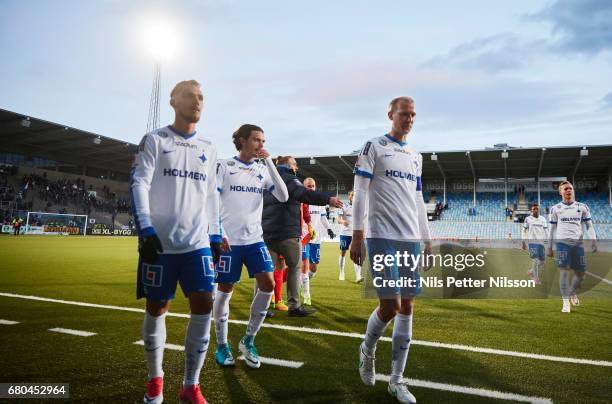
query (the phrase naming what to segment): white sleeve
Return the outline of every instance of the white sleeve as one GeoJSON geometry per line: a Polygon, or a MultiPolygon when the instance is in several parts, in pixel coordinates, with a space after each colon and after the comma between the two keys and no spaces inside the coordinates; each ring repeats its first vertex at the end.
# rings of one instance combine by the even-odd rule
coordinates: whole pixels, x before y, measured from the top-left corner
{"type": "Polygon", "coordinates": [[[557,214],[555,210],[554,205],[551,209],[549,217],[549,225],[550,223],[548,237],[549,243],[550,241],[549,247],[552,248],[552,243],[555,237],[556,230],[557,226],[557,214]]]}
{"type": "Polygon", "coordinates": [[[527,239],[528,233],[527,231],[529,227],[529,223],[526,217],[524,222],[522,227],[521,225],[521,237],[523,240],[527,239]]]}
{"type": "Polygon", "coordinates": [[[140,236],[155,234],[150,215],[149,192],[156,165],[157,149],[155,142],[154,135],[146,134],[140,143],[131,174],[131,180],[130,189],[133,202],[133,210],[135,222],[140,236]]]}
{"type": "Polygon", "coordinates": [[[207,177],[209,180],[207,192],[207,198],[205,206],[207,211],[208,225],[208,233],[211,238],[211,241],[215,241],[220,242],[220,233],[221,235],[220,222],[219,193],[217,187],[217,155],[216,150],[213,149],[210,158],[210,162],[208,169],[207,177]]]}
{"type": "Polygon", "coordinates": [[[354,175],[353,198],[353,230],[364,230],[364,220],[366,215],[367,195],[370,184],[370,177],[359,175],[354,175]]]}
{"type": "Polygon", "coordinates": [[[327,217],[326,213],[322,213],[321,216],[321,224],[324,229],[329,230],[331,229],[331,227],[327,218],[327,217]]]}
{"type": "Polygon", "coordinates": [[[585,203],[582,213],[582,221],[585,225],[587,230],[587,234],[589,239],[594,240],[596,239],[596,234],[591,217],[590,210],[586,204],[585,203]]]}
{"type": "Polygon", "coordinates": [[[421,180],[422,172],[422,155],[420,155],[420,159],[418,171],[417,182],[416,187],[417,209],[419,228],[421,240],[425,242],[429,242],[431,238],[429,229],[427,212],[422,192],[422,184],[421,180]]]}
{"type": "Polygon", "coordinates": [[[288,190],[285,183],[280,175],[277,170],[270,156],[264,160],[268,171],[266,187],[278,201],[282,203],[286,202],[289,198],[288,190]]]}
{"type": "Polygon", "coordinates": [[[361,151],[358,156],[353,172],[357,176],[365,177],[370,179],[373,178],[375,166],[376,150],[376,146],[369,140],[363,147],[361,151]]]}
{"type": "Polygon", "coordinates": [[[223,193],[223,189],[224,177],[226,173],[225,166],[221,161],[218,161],[216,165],[216,189],[219,193],[223,193]]]}

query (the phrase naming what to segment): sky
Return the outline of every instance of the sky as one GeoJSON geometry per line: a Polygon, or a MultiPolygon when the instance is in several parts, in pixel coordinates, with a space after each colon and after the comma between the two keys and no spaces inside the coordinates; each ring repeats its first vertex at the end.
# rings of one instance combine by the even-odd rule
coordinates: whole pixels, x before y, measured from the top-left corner
{"type": "Polygon", "coordinates": [[[386,133],[391,126],[386,114],[390,99],[405,94],[416,100],[417,118],[408,142],[421,151],[474,150],[505,142],[514,147],[537,147],[612,144],[612,4],[610,0],[431,1],[242,1],[38,0],[0,0],[0,108],[137,144],[145,132],[153,77],[153,58],[147,44],[146,28],[155,22],[171,32],[176,44],[173,54],[161,62],[161,125],[171,124],[174,114],[168,102],[170,90],[179,80],[196,79],[202,84],[206,104],[197,131],[217,145],[221,158],[236,154],[231,141],[231,133],[243,123],[255,123],[265,129],[266,147],[272,155],[316,156],[348,154],[360,148],[367,139],[386,133]]]}

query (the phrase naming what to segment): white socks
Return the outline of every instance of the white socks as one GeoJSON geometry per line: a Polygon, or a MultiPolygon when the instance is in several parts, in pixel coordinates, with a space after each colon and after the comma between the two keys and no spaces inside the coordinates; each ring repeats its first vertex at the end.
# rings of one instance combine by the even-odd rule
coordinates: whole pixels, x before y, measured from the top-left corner
{"type": "Polygon", "coordinates": [[[355,280],[358,281],[361,279],[361,266],[356,264],[354,264],[355,280]]]}
{"type": "Polygon", "coordinates": [[[562,269],[563,270],[559,270],[559,282],[561,295],[563,299],[569,299],[570,291],[570,272],[571,271],[562,269]]]}
{"type": "Polygon", "coordinates": [[[229,308],[229,302],[233,293],[234,292],[227,293],[217,290],[213,305],[213,314],[215,325],[215,330],[217,345],[225,344],[227,343],[229,308]]]}
{"type": "Polygon", "coordinates": [[[376,345],[381,336],[383,335],[388,325],[388,324],[379,319],[377,312],[378,308],[371,313],[367,324],[367,328],[364,340],[364,345],[366,352],[369,356],[373,355],[376,349],[376,345]]]}
{"type": "Polygon", "coordinates": [[[390,383],[401,383],[408,356],[410,344],[412,336],[412,315],[406,315],[399,313],[395,316],[392,338],[392,359],[390,383]]]}
{"type": "Polygon", "coordinates": [[[310,278],[308,273],[304,274],[303,272],[302,275],[302,284],[304,292],[304,297],[310,297],[310,278]]]}
{"type": "Polygon", "coordinates": [[[345,270],[344,272],[345,266],[345,257],[343,256],[339,256],[339,280],[344,280],[345,278],[345,270]]]}
{"type": "Polygon", "coordinates": [[[202,315],[191,314],[189,323],[187,329],[185,343],[185,371],[183,384],[186,386],[199,384],[199,379],[200,371],[203,365],[208,348],[210,331],[211,313],[202,315]]]}
{"type": "Polygon", "coordinates": [[[572,295],[577,294],[578,290],[580,288],[583,278],[583,277],[576,275],[575,274],[572,280],[571,288],[570,292],[572,295]]]}
{"type": "Polygon", "coordinates": [[[163,356],[166,339],[166,328],[165,321],[166,313],[163,314],[157,317],[152,316],[147,312],[145,312],[142,331],[142,335],[144,342],[145,353],[148,369],[148,375],[149,379],[156,377],[163,377],[164,373],[162,369],[163,356]]]}
{"type": "Polygon", "coordinates": [[[246,335],[254,337],[257,333],[261,327],[265,319],[271,299],[274,292],[265,292],[260,289],[255,296],[251,305],[250,312],[250,317],[249,322],[247,326],[246,335]]]}

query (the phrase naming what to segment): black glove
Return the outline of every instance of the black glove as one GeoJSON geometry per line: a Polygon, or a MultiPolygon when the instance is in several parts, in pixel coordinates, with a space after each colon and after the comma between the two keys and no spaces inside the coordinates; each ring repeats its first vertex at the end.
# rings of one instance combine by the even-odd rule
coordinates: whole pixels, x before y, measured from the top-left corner
{"type": "Polygon", "coordinates": [[[334,239],[336,235],[335,234],[331,229],[328,229],[328,234],[331,239],[334,239]]]}
{"type": "Polygon", "coordinates": [[[145,263],[149,264],[153,264],[157,261],[159,253],[163,253],[163,248],[160,240],[156,234],[152,234],[154,235],[139,238],[138,252],[145,263]]]}
{"type": "Polygon", "coordinates": [[[212,254],[213,259],[213,263],[216,265],[219,263],[220,257],[222,253],[221,244],[223,243],[219,242],[210,242],[210,247],[212,254]]]}

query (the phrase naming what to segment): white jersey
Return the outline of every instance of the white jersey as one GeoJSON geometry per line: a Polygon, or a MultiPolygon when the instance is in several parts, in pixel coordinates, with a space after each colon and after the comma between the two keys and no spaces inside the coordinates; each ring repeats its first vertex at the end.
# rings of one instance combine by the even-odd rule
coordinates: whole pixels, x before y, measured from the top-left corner
{"type": "Polygon", "coordinates": [[[353,236],[353,225],[352,227],[353,219],[353,206],[350,204],[346,204],[342,206],[341,214],[341,218],[345,221],[342,228],[341,235],[346,236],[353,236]]]}
{"type": "Polygon", "coordinates": [[[208,141],[201,138],[196,133],[189,135],[180,133],[169,126],[154,131],[144,136],[140,144],[132,170],[130,188],[132,196],[135,221],[141,235],[148,235],[154,230],[161,242],[165,253],[184,253],[209,246],[209,223],[212,234],[218,234],[218,207],[215,172],[217,156],[216,148],[208,141]]]}
{"type": "Polygon", "coordinates": [[[311,226],[316,232],[316,237],[309,242],[315,244],[320,244],[323,237],[323,232],[327,233],[327,229],[330,229],[327,219],[325,206],[309,205],[309,211],[311,218],[311,226]]]}
{"type": "Polygon", "coordinates": [[[525,231],[526,238],[530,243],[543,244],[544,241],[548,239],[548,233],[547,235],[548,225],[547,221],[544,216],[540,215],[537,218],[531,215],[526,217],[523,224],[525,231]]]}
{"type": "Polygon", "coordinates": [[[590,210],[586,204],[574,201],[573,203],[569,204],[562,202],[552,207],[550,211],[549,222],[557,225],[556,230],[556,234],[553,235],[554,239],[560,240],[564,239],[569,240],[583,240],[583,234],[582,223],[591,220],[590,210]]]}
{"type": "Polygon", "coordinates": [[[228,238],[230,245],[248,245],[263,241],[262,219],[263,201],[263,190],[273,191],[274,187],[267,168],[264,164],[253,162],[245,162],[236,157],[219,161],[217,171],[217,186],[220,193],[220,217],[224,236],[228,238]]]}
{"type": "Polygon", "coordinates": [[[367,192],[367,214],[366,237],[371,238],[380,238],[407,241],[420,239],[425,229],[419,229],[417,198],[422,198],[421,185],[422,161],[422,155],[405,143],[396,140],[388,135],[373,138],[366,143],[359,154],[354,171],[355,175],[371,178],[367,192]]]}

